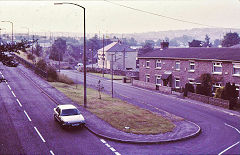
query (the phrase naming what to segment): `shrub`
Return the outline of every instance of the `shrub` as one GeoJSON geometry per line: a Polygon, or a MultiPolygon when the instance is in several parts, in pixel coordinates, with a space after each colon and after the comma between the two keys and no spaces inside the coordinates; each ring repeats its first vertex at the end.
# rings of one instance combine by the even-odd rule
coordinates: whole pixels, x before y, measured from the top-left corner
{"type": "Polygon", "coordinates": [[[47,80],[50,81],[57,81],[58,80],[58,76],[56,71],[52,66],[48,66],[47,69],[47,73],[48,77],[47,80]]]}
{"type": "Polygon", "coordinates": [[[60,82],[68,84],[74,84],[74,81],[65,75],[63,74],[58,74],[58,82],[60,82]]]}
{"type": "Polygon", "coordinates": [[[217,98],[221,98],[224,88],[225,87],[219,87],[221,88],[217,88],[215,92],[215,96],[213,97],[217,98]]]}
{"type": "Polygon", "coordinates": [[[47,65],[45,61],[42,59],[41,59],[37,62],[36,66],[42,70],[45,71],[47,69],[47,65]]]}
{"type": "Polygon", "coordinates": [[[194,93],[195,91],[194,90],[194,86],[192,84],[188,83],[186,83],[185,86],[184,92],[184,96],[187,96],[188,92],[190,92],[194,93]]]}
{"type": "Polygon", "coordinates": [[[27,59],[32,60],[32,61],[35,60],[35,56],[33,54],[29,53],[27,56],[27,59]]]}

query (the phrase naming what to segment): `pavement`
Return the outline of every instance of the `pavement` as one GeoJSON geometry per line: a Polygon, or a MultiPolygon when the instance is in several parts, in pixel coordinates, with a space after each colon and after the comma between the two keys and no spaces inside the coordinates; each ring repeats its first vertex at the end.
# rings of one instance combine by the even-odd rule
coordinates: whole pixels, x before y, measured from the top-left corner
{"type": "Polygon", "coordinates": [[[31,72],[30,70],[26,69],[23,67],[19,67],[19,68],[24,75],[28,77],[28,79],[35,83],[35,86],[39,89],[40,89],[42,93],[46,94],[49,98],[49,99],[53,101],[57,104],[73,104],[77,106],[84,116],[86,120],[86,128],[93,133],[98,136],[103,138],[121,142],[136,143],[157,143],[170,142],[182,140],[196,136],[200,134],[201,132],[201,128],[196,124],[192,122],[185,120],[177,120],[173,122],[176,126],[172,132],[164,133],[166,134],[146,135],[141,135],[129,133],[124,132],[116,129],[106,122],[99,118],[95,115],[88,111],[84,108],[75,103],[62,93],[57,90],[50,85],[46,81],[39,77],[35,76],[30,77],[26,75],[32,75],[27,72],[31,72]]]}

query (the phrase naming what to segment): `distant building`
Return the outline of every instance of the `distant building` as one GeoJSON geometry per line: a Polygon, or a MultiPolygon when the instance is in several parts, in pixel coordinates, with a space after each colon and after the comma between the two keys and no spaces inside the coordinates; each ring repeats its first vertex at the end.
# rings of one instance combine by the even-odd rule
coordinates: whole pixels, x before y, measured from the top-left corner
{"type": "Polygon", "coordinates": [[[98,50],[98,67],[101,68],[111,69],[112,56],[113,54],[113,69],[116,70],[136,70],[136,65],[137,51],[131,48],[127,45],[123,44],[120,43],[122,42],[112,42],[112,43],[104,47],[104,51],[103,48],[102,48],[98,50]]]}
{"type": "Polygon", "coordinates": [[[215,79],[213,87],[215,88],[223,86],[228,82],[233,83],[240,87],[240,48],[206,48],[202,47],[200,48],[174,48],[156,49],[151,52],[148,52],[138,57],[139,61],[139,80],[141,81],[153,83],[157,86],[167,86],[175,88],[179,88],[184,87],[186,83],[190,83],[195,84],[200,81],[197,79],[204,73],[210,73],[215,79]]]}

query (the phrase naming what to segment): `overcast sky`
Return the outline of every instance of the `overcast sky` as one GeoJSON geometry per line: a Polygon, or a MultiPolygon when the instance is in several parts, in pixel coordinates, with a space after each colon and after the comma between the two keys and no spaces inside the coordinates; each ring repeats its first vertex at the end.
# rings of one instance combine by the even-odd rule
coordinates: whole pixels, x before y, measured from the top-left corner
{"type": "MultiPolygon", "coordinates": [[[[69,5],[54,5],[54,1],[0,1],[0,20],[8,20],[14,22],[14,32],[27,32],[27,28],[23,28],[28,26],[30,33],[42,31],[50,32],[74,32],[83,33],[83,10],[77,6],[69,5]]],[[[171,20],[167,18],[160,17],[115,5],[105,1],[83,1],[70,1],[86,7],[86,27],[87,33],[113,33],[127,33],[142,32],[157,31],[198,28],[206,26],[197,25],[171,20]]],[[[240,0],[150,0],[146,1],[142,0],[135,1],[131,0],[125,1],[127,0],[118,1],[114,0],[113,2],[157,14],[192,22],[200,23],[206,25],[223,27],[228,28],[240,28],[240,0]]],[[[0,23],[0,28],[4,28],[2,32],[10,32],[12,26],[8,23],[0,23]]],[[[60,3],[65,1],[56,1],[60,3]]]]}

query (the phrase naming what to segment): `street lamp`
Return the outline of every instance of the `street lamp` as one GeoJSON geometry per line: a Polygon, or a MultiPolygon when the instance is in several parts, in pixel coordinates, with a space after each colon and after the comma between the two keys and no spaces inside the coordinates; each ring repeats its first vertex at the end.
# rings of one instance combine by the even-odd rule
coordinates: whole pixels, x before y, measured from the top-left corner
{"type": "Polygon", "coordinates": [[[0,21],[2,22],[6,22],[11,23],[12,27],[12,46],[13,44],[13,22],[9,21],[0,21]]]}
{"type": "Polygon", "coordinates": [[[85,29],[86,30],[85,26],[86,28],[85,23],[85,8],[82,6],[75,3],[65,2],[61,2],[63,3],[54,3],[54,5],[59,5],[68,4],[77,6],[83,9],[84,13],[84,54],[83,52],[84,57],[83,55],[84,59],[83,61],[84,69],[84,106],[86,109],[87,105],[87,99],[86,92],[87,94],[86,89],[86,33],[85,29]]]}

